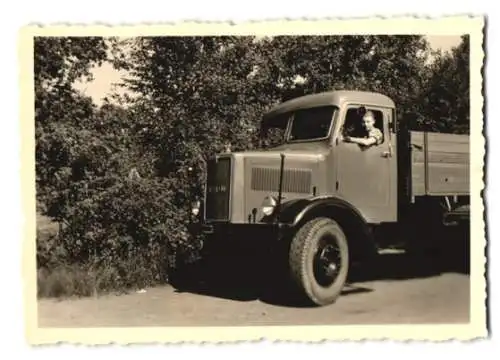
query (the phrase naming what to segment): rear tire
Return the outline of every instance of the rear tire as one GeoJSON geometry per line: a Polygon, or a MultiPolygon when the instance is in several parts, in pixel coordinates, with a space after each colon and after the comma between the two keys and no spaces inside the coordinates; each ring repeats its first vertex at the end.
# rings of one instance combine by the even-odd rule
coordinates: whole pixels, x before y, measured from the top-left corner
{"type": "Polygon", "coordinates": [[[337,222],[329,218],[316,218],[304,224],[295,235],[291,243],[289,255],[289,260],[292,282],[299,291],[313,304],[321,306],[334,303],[343,289],[349,271],[349,253],[347,239],[342,229],[337,222]]]}

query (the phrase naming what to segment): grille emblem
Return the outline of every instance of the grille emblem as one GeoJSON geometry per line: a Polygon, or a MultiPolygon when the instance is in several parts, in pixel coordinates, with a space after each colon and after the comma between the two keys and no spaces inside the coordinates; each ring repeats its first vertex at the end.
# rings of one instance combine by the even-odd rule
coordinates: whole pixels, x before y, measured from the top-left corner
{"type": "Polygon", "coordinates": [[[209,189],[210,192],[217,193],[222,193],[227,191],[227,187],[223,185],[218,185],[220,186],[211,186],[209,189]]]}

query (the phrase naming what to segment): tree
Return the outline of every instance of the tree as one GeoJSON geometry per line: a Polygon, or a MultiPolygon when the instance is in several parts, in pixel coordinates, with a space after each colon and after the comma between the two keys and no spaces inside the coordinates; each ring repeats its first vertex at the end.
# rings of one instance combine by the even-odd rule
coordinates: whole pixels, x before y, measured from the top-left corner
{"type": "Polygon", "coordinates": [[[252,37],[192,37],[186,38],[166,37],[138,38],[132,45],[128,58],[120,61],[119,67],[125,66],[132,76],[124,83],[131,91],[140,94],[133,103],[135,110],[142,109],[143,113],[136,116],[138,126],[142,128],[143,148],[156,153],[157,159],[156,163],[157,175],[165,177],[175,177],[182,183],[187,181],[187,168],[203,164],[210,154],[223,150],[228,141],[235,149],[248,147],[248,136],[255,132],[255,119],[261,111],[262,102],[257,99],[249,76],[255,63],[256,55],[252,37]]]}
{"type": "Polygon", "coordinates": [[[428,85],[421,95],[422,109],[422,119],[420,125],[420,129],[426,129],[432,131],[458,133],[468,133],[469,129],[470,113],[469,114],[470,94],[469,90],[470,84],[470,76],[469,57],[470,59],[469,37],[465,34],[461,39],[461,43],[455,47],[448,53],[437,53],[433,62],[430,66],[430,77],[428,85]]]}
{"type": "Polygon", "coordinates": [[[93,65],[102,63],[107,57],[107,46],[104,38],[90,37],[36,37],[34,43],[35,112],[36,160],[36,171],[37,197],[40,203],[48,205],[49,197],[57,196],[56,189],[65,184],[72,173],[71,169],[79,157],[79,153],[82,147],[88,147],[92,145],[94,138],[89,132],[92,127],[96,108],[90,99],[77,92],[73,87],[75,80],[83,78],[91,79],[90,69],[93,65]]]}
{"type": "Polygon", "coordinates": [[[301,95],[336,89],[378,91],[391,97],[402,107],[412,107],[425,82],[425,62],[429,47],[427,42],[423,36],[362,36],[347,35],[343,36],[304,36],[292,37],[288,36],[276,37],[267,42],[266,58],[267,74],[275,74],[273,81],[278,83],[282,92],[281,101],[301,95]],[[301,78],[302,82],[296,83],[297,77],[301,78]]]}

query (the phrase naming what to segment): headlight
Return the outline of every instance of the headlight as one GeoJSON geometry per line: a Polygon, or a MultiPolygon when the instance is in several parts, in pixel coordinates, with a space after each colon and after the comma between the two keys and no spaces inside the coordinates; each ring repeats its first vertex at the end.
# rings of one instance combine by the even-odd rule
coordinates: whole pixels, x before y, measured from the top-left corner
{"type": "Polygon", "coordinates": [[[274,211],[275,208],[277,204],[277,200],[273,197],[271,196],[267,196],[263,201],[262,205],[261,206],[262,211],[266,216],[270,216],[274,211]]]}
{"type": "Polygon", "coordinates": [[[199,214],[201,203],[200,205],[200,201],[195,201],[192,203],[192,207],[191,211],[194,216],[197,216],[199,214]]]}

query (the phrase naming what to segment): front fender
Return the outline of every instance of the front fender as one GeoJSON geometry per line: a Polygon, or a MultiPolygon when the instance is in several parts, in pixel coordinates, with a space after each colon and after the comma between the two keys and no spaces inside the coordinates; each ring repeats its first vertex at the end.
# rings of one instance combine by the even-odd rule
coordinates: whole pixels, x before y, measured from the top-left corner
{"type": "Polygon", "coordinates": [[[349,202],[340,198],[332,196],[294,200],[283,203],[279,212],[273,217],[269,217],[263,221],[272,222],[285,225],[290,228],[296,230],[301,227],[304,223],[316,217],[326,216],[331,218],[338,222],[346,234],[349,242],[356,255],[372,255],[376,254],[377,250],[371,228],[365,216],[349,202]]]}
{"type": "Polygon", "coordinates": [[[278,213],[262,219],[263,222],[277,222],[293,226],[295,227],[311,214],[318,211],[334,208],[341,209],[349,214],[362,224],[367,225],[367,221],[365,216],[349,202],[338,197],[332,196],[322,197],[318,197],[303,199],[292,200],[281,204],[281,209],[279,209],[278,213]]]}

